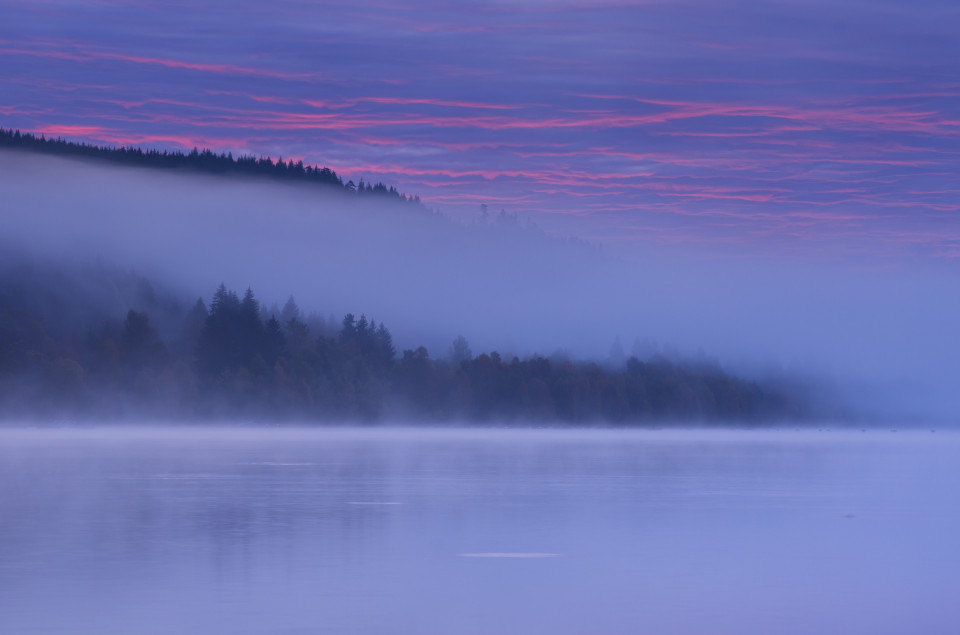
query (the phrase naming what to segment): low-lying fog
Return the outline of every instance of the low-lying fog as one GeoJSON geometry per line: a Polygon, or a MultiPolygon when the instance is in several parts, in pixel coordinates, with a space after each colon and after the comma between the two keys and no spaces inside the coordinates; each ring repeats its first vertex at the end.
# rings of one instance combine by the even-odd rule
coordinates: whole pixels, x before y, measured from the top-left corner
{"type": "Polygon", "coordinates": [[[200,295],[207,301],[221,282],[240,292],[250,286],[262,302],[282,304],[291,293],[302,309],[339,317],[348,311],[386,322],[399,349],[425,344],[433,356],[444,356],[456,335],[466,335],[475,353],[492,350],[520,355],[561,351],[579,357],[607,358],[617,337],[626,355],[665,351],[691,357],[704,353],[730,370],[756,376],[769,371],[815,372],[835,383],[865,411],[878,414],[950,417],[960,412],[960,332],[960,299],[954,270],[860,270],[759,261],[733,263],[699,258],[690,253],[640,254],[634,262],[615,258],[582,242],[549,238],[495,214],[470,226],[415,207],[369,197],[360,200],[322,187],[201,176],[0,151],[0,200],[3,222],[0,248],[9,253],[73,264],[97,260],[133,269],[193,299],[200,295]]]}

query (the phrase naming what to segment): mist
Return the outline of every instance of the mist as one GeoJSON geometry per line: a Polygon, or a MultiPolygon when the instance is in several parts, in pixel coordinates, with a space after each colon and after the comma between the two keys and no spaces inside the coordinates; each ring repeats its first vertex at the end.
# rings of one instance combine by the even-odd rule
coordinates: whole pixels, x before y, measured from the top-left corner
{"type": "Polygon", "coordinates": [[[324,315],[363,314],[389,325],[398,349],[425,345],[434,357],[445,355],[455,336],[467,336],[474,352],[496,350],[508,355],[555,354],[608,361],[613,343],[619,340],[625,355],[657,353],[718,359],[724,368],[754,377],[782,373],[817,377],[863,413],[886,416],[951,418],[960,412],[960,398],[954,390],[960,376],[960,300],[956,293],[956,271],[948,266],[859,267],[760,259],[722,260],[679,249],[613,255],[601,247],[573,239],[552,237],[514,217],[493,212],[463,221],[414,206],[357,199],[332,189],[107,165],[17,152],[0,151],[3,252],[74,267],[97,261],[133,270],[182,294],[186,301],[209,297],[221,282],[234,289],[252,288],[264,304],[281,304],[292,294],[303,310],[324,315]]]}

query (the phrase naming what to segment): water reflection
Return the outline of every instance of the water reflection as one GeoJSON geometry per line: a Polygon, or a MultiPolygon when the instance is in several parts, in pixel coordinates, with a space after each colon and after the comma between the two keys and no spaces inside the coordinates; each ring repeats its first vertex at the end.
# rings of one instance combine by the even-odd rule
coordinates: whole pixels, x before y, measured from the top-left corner
{"type": "Polygon", "coordinates": [[[162,430],[0,431],[0,633],[671,633],[950,632],[960,617],[952,599],[960,585],[960,555],[953,545],[960,521],[952,486],[960,475],[960,439],[950,434],[735,432],[304,430],[162,430]]]}

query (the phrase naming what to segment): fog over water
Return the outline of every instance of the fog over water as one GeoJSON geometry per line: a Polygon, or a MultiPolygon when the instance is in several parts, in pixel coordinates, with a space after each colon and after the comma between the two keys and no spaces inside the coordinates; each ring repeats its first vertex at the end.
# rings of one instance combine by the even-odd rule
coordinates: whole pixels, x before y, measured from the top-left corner
{"type": "Polygon", "coordinates": [[[323,188],[173,173],[1,151],[2,242],[6,252],[73,265],[96,260],[133,269],[190,298],[209,298],[220,281],[239,291],[251,286],[261,301],[282,304],[291,293],[304,310],[340,317],[348,311],[386,322],[399,349],[425,344],[433,356],[443,356],[455,336],[466,335],[475,353],[496,349],[507,354],[553,353],[562,350],[579,357],[606,358],[618,337],[626,354],[662,351],[716,358],[729,370],[759,376],[771,369],[816,373],[836,384],[859,406],[872,414],[950,417],[960,412],[960,398],[954,389],[960,379],[960,301],[955,268],[908,266],[898,268],[780,261],[766,257],[733,262],[706,258],[691,251],[612,253],[579,241],[550,238],[494,211],[470,225],[412,206],[357,198],[323,188]]]}
{"type": "Polygon", "coordinates": [[[0,430],[0,632],[93,635],[324,633],[546,633],[780,634],[843,633],[947,635],[959,623],[960,552],[955,548],[960,519],[954,490],[960,464],[960,438],[945,432],[611,431],[343,429],[94,429],[0,430]]]}

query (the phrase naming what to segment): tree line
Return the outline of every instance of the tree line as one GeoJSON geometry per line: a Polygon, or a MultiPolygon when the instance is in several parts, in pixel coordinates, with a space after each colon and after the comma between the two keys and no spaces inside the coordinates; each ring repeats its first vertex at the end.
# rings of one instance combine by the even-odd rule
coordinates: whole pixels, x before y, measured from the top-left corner
{"type": "Polygon", "coordinates": [[[147,311],[129,310],[122,320],[104,319],[99,328],[49,333],[41,315],[0,298],[0,412],[4,417],[151,418],[194,420],[324,421],[399,419],[423,422],[549,422],[630,424],[698,420],[746,422],[801,415],[799,406],[772,389],[729,375],[716,366],[679,363],[660,357],[643,361],[633,356],[618,367],[539,356],[505,359],[496,352],[473,355],[465,338],[457,338],[446,356],[433,358],[423,346],[397,352],[388,327],[364,316],[346,315],[336,329],[308,326],[292,298],[279,313],[266,310],[249,289],[241,295],[220,285],[208,304],[201,299],[181,314],[175,335],[163,339],[147,311]]]}
{"type": "Polygon", "coordinates": [[[361,178],[357,184],[350,180],[345,183],[331,168],[306,165],[301,161],[284,161],[281,157],[275,161],[268,157],[241,156],[236,158],[230,153],[215,153],[209,149],[200,150],[196,148],[187,153],[176,151],[144,150],[138,147],[109,147],[68,141],[61,138],[48,138],[17,130],[0,128],[0,147],[23,149],[51,154],[99,159],[132,166],[177,169],[213,174],[271,178],[287,181],[313,183],[333,187],[352,194],[382,196],[420,206],[419,196],[408,196],[399,192],[396,188],[382,183],[366,183],[361,178]]]}

